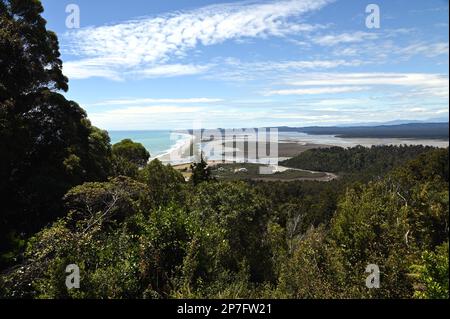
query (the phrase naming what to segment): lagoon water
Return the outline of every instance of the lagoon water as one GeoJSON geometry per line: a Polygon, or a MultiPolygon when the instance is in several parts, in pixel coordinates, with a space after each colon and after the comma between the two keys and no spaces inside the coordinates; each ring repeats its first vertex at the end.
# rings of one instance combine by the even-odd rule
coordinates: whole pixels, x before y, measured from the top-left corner
{"type": "Polygon", "coordinates": [[[399,138],[345,138],[332,135],[310,135],[298,132],[279,132],[279,142],[296,142],[334,146],[345,147],[353,147],[359,145],[367,147],[374,145],[421,145],[445,148],[449,146],[449,140],[429,139],[399,138]]]}

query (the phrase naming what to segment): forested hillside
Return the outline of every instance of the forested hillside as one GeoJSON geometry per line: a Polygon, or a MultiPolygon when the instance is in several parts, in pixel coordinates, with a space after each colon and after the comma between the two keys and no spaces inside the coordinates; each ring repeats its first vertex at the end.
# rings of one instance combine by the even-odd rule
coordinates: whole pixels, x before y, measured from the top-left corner
{"type": "Polygon", "coordinates": [[[108,182],[83,184],[69,191],[64,198],[67,215],[37,234],[30,240],[22,263],[2,276],[2,295],[9,297],[61,298],[179,298],[244,298],[383,298],[444,297],[448,295],[448,251],[448,150],[433,148],[375,181],[363,184],[338,180],[330,182],[257,183],[205,181],[194,184],[183,180],[180,173],[155,161],[139,172],[137,177],[112,177],[108,182]],[[82,269],[82,288],[68,291],[64,284],[66,264],[76,263],[82,269]],[[368,289],[365,285],[365,267],[370,264],[377,264],[382,272],[380,289],[368,289]]]}
{"type": "Polygon", "coordinates": [[[379,138],[388,137],[403,138],[407,139],[411,138],[426,139],[448,139],[449,135],[449,125],[447,119],[447,123],[413,123],[370,126],[331,127],[304,127],[300,128],[284,127],[279,127],[280,131],[295,132],[300,132],[317,135],[334,135],[345,138],[379,138]]]}
{"type": "Polygon", "coordinates": [[[347,149],[339,147],[334,147],[308,150],[290,159],[284,161],[280,164],[288,167],[318,171],[331,172],[346,176],[356,176],[360,179],[365,177],[369,178],[383,175],[396,167],[400,166],[409,160],[413,159],[419,155],[432,149],[432,147],[419,145],[413,146],[396,146],[391,145],[387,146],[373,146],[370,148],[359,146],[347,149]]]}

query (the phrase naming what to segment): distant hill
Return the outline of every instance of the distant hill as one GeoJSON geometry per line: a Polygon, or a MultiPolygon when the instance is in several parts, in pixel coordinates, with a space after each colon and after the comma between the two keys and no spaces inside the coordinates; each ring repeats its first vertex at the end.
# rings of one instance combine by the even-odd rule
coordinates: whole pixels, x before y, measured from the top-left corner
{"type": "Polygon", "coordinates": [[[384,122],[367,122],[355,123],[349,124],[337,125],[337,127],[350,127],[369,126],[373,126],[400,125],[404,124],[433,123],[445,123],[449,122],[449,118],[447,117],[435,117],[437,118],[433,118],[425,120],[403,120],[401,119],[384,122]]]}
{"type": "Polygon", "coordinates": [[[363,126],[341,127],[321,127],[317,126],[313,127],[300,127],[296,128],[290,127],[278,127],[280,132],[300,132],[312,135],[335,135],[340,137],[355,138],[405,138],[428,139],[438,139],[449,140],[449,124],[448,123],[412,123],[396,125],[363,126]]]}
{"type": "MultiPolygon", "coordinates": [[[[421,123],[421,122],[401,124],[388,124],[391,123],[402,122],[399,120],[396,121],[388,122],[383,125],[365,125],[343,126],[337,126],[323,127],[319,126],[303,127],[294,127],[282,126],[276,127],[279,132],[298,132],[313,135],[334,135],[339,137],[354,138],[403,138],[426,139],[430,139],[449,140],[449,122],[443,123],[439,122],[435,123],[421,123]]],[[[224,134],[226,129],[220,128],[215,130],[209,129],[202,129],[202,132],[205,138],[210,134],[217,134],[218,131],[224,134]]],[[[193,129],[183,131],[177,131],[180,132],[193,134],[193,129]]]]}

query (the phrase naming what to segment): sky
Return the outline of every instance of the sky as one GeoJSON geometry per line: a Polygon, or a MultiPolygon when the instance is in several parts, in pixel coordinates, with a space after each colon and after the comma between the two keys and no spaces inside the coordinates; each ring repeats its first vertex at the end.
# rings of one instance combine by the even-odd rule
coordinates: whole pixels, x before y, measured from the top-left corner
{"type": "Polygon", "coordinates": [[[188,0],[153,1],[145,0],[42,0],[47,28],[56,32],[59,38],[64,73],[69,79],[68,98],[77,102],[86,110],[93,124],[106,130],[141,130],[186,129],[195,127],[218,128],[331,125],[399,120],[423,120],[448,118],[449,92],[449,70],[448,0],[413,1],[409,0],[335,0],[234,1],[188,0]],[[374,14],[365,10],[370,3],[379,7],[379,28],[365,22],[374,14]],[[70,3],[79,7],[79,29],[73,23],[73,11],[65,12],[70,3]]]}

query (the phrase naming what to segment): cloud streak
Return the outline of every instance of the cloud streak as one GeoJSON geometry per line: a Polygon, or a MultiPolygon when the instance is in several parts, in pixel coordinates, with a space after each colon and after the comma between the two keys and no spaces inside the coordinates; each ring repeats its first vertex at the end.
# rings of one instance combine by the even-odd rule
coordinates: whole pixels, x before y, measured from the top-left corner
{"type": "Polygon", "coordinates": [[[421,94],[444,98],[448,98],[448,92],[449,80],[448,75],[421,73],[320,73],[316,74],[309,74],[306,80],[293,80],[286,84],[297,86],[371,86],[398,86],[415,88],[414,94],[421,94]]]}
{"type": "Polygon", "coordinates": [[[375,33],[363,32],[360,31],[352,33],[345,33],[334,35],[317,36],[312,38],[312,41],[317,44],[324,46],[332,46],[340,44],[357,43],[365,41],[378,39],[378,35],[375,33]]]}
{"type": "Polygon", "coordinates": [[[312,88],[292,89],[272,90],[264,94],[269,95],[313,95],[332,94],[343,93],[356,92],[365,91],[369,89],[368,87],[352,86],[348,86],[346,87],[316,87],[312,88]]]}
{"type": "Polygon", "coordinates": [[[200,97],[202,98],[159,98],[161,99],[153,98],[143,98],[125,99],[107,100],[95,103],[89,106],[126,106],[132,105],[155,104],[153,103],[162,104],[169,104],[173,103],[182,104],[194,104],[215,103],[222,102],[222,99],[200,97]]]}
{"type": "Polygon", "coordinates": [[[64,70],[69,77],[77,79],[92,77],[104,77],[114,80],[118,80],[141,69],[140,75],[144,77],[185,75],[196,74],[207,69],[201,66],[164,65],[172,58],[185,55],[187,51],[194,48],[200,44],[206,46],[222,43],[229,40],[238,40],[244,38],[250,38],[274,36],[280,37],[293,33],[307,32],[313,30],[315,26],[289,21],[293,17],[298,17],[321,8],[331,1],[328,0],[290,0],[265,3],[244,2],[232,4],[213,5],[190,11],[180,12],[134,20],[112,25],[85,28],[67,33],[65,38],[68,42],[68,53],[77,56],[77,60],[66,63],[64,70]]]}

